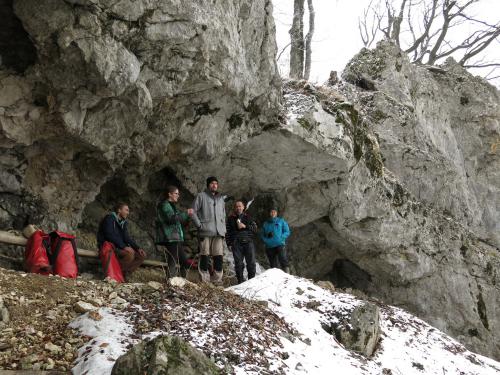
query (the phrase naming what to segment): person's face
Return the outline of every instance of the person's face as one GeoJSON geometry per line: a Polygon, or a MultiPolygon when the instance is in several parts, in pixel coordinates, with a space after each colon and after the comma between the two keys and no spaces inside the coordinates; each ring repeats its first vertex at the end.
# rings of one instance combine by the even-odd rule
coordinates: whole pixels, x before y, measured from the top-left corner
{"type": "Polygon", "coordinates": [[[218,182],[216,181],[212,181],[211,183],[210,181],[209,187],[208,185],[210,191],[213,192],[217,192],[218,188],[218,182]]]}
{"type": "Polygon", "coordinates": [[[234,208],[236,213],[239,214],[243,213],[244,209],[244,204],[241,202],[239,201],[235,203],[234,208]]]}
{"type": "Polygon", "coordinates": [[[126,205],[125,205],[120,208],[119,208],[117,213],[119,217],[121,217],[123,219],[127,219],[127,218],[129,215],[129,207],[126,205]]]}
{"type": "Polygon", "coordinates": [[[270,217],[272,218],[276,218],[278,214],[278,213],[277,211],[273,209],[273,210],[270,211],[270,217]]]}
{"type": "Polygon", "coordinates": [[[178,190],[174,190],[176,191],[170,192],[168,194],[168,200],[175,203],[176,202],[178,201],[180,194],[178,190]]]}

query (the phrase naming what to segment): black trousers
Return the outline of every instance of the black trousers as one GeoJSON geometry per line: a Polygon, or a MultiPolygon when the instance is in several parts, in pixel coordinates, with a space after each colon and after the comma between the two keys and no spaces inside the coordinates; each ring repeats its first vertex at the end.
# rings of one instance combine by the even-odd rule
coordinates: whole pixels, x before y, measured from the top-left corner
{"type": "Polygon", "coordinates": [[[187,262],[187,256],[184,250],[183,243],[179,242],[173,242],[167,243],[165,245],[167,252],[168,274],[168,278],[179,276],[186,277],[186,269],[190,266],[187,262]]]}
{"type": "Polygon", "coordinates": [[[248,280],[254,277],[256,272],[256,268],[255,247],[253,241],[243,243],[236,241],[233,246],[232,249],[235,265],[235,270],[238,283],[245,282],[243,274],[244,266],[244,262],[245,260],[248,276],[248,280]]]}
{"type": "Polygon", "coordinates": [[[266,254],[268,258],[270,265],[271,268],[280,268],[284,271],[289,265],[288,259],[285,246],[278,246],[276,247],[270,248],[266,248],[266,254]]]}

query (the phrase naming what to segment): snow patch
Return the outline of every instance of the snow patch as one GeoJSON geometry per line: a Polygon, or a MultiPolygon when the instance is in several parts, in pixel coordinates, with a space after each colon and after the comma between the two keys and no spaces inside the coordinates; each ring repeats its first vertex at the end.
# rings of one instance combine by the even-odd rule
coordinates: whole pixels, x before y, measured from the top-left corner
{"type": "Polygon", "coordinates": [[[99,375],[110,374],[113,366],[117,358],[126,353],[129,347],[139,341],[136,339],[132,339],[133,331],[132,327],[127,321],[126,315],[109,308],[102,308],[97,311],[103,319],[95,320],[86,313],[78,317],[70,323],[70,327],[80,330],[83,335],[92,337],[78,352],[78,357],[72,370],[73,374],[80,375],[99,375]]]}
{"type": "MultiPolygon", "coordinates": [[[[221,366],[220,359],[224,356],[237,356],[239,365],[233,366],[234,374],[265,374],[318,375],[336,373],[347,375],[371,374],[402,375],[432,374],[437,375],[491,375],[500,373],[500,363],[469,351],[462,345],[430,325],[400,309],[378,303],[381,311],[381,340],[373,357],[369,359],[345,349],[331,333],[331,326],[347,321],[355,307],[367,302],[348,294],[327,291],[308,280],[289,275],[278,269],[270,269],[255,278],[226,290],[250,300],[265,301],[272,316],[255,326],[249,325],[249,307],[242,311],[234,307],[224,316],[221,307],[221,317],[214,313],[212,303],[179,302],[175,305],[162,304],[154,307],[156,315],[161,311],[174,315],[169,333],[180,336],[210,356],[221,366]],[[252,346],[257,352],[233,345],[223,345],[234,334],[242,338],[241,345],[253,342],[252,346]],[[291,334],[284,334],[282,329],[278,338],[270,327],[276,327],[277,318],[292,327],[291,334]],[[262,338],[265,334],[278,339],[283,347],[262,345],[262,338]],[[232,327],[236,332],[224,332],[225,327],[232,327]],[[187,311],[185,316],[175,316],[182,311],[187,311]],[[266,360],[255,360],[256,355],[266,360]]],[[[93,338],[81,348],[73,371],[75,375],[106,375],[110,373],[116,359],[142,338],[152,338],[166,331],[156,329],[143,335],[136,335],[132,324],[139,311],[145,312],[149,309],[139,306],[131,306],[132,310],[122,312],[104,308],[99,309],[102,320],[94,320],[87,313],[74,320],[70,326],[93,338]]]]}
{"type": "Polygon", "coordinates": [[[304,339],[292,342],[283,337],[283,342],[290,357],[286,362],[290,369],[286,374],[329,374],[333,371],[345,374],[399,374],[403,375],[420,374],[450,375],[483,374],[493,375],[500,373],[500,363],[469,351],[455,340],[419,319],[398,308],[381,305],[381,325],[382,337],[375,355],[368,359],[344,349],[323,327],[334,324],[347,317],[354,308],[365,302],[347,294],[331,292],[319,287],[310,281],[289,275],[277,269],[271,269],[254,279],[229,289],[245,297],[269,302],[269,308],[282,317],[302,334],[304,339]]]}

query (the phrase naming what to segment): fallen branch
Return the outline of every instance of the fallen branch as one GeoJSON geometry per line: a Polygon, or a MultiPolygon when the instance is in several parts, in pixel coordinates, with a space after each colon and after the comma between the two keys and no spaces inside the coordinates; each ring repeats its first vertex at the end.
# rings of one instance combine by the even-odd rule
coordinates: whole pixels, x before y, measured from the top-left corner
{"type": "MultiPolygon", "coordinates": [[[[3,243],[11,245],[21,246],[25,246],[27,242],[26,238],[13,234],[9,232],[0,230],[0,243],[3,243]]],[[[79,248],[77,252],[79,256],[93,258],[98,258],[98,254],[97,251],[88,250],[79,248]]],[[[142,265],[145,266],[163,267],[167,267],[168,265],[167,263],[154,260],[150,260],[146,259],[142,265]]]]}

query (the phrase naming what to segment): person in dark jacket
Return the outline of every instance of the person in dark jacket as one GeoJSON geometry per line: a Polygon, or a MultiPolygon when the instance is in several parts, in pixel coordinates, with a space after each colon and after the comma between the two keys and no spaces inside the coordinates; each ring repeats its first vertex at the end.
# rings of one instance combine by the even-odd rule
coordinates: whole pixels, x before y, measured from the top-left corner
{"type": "Polygon", "coordinates": [[[185,272],[192,264],[186,255],[183,248],[184,236],[183,226],[189,222],[193,212],[191,208],[184,212],[177,207],[177,203],[180,195],[177,187],[173,186],[168,186],[166,192],[164,200],[159,203],[157,207],[156,230],[156,237],[155,244],[165,246],[167,251],[169,273],[169,277],[175,277],[180,272],[183,277],[185,277],[185,272]]]}
{"type": "Polygon", "coordinates": [[[115,210],[106,216],[101,222],[98,229],[97,238],[99,250],[107,242],[111,243],[114,247],[123,272],[125,274],[134,272],[143,262],[146,257],[146,253],[130,236],[128,232],[128,225],[127,218],[129,214],[129,208],[127,203],[119,203],[115,208],[115,210]]]}
{"type": "Polygon", "coordinates": [[[282,218],[278,216],[278,211],[276,207],[272,207],[270,210],[270,218],[264,222],[263,226],[260,233],[260,236],[266,247],[266,252],[271,268],[276,268],[280,267],[283,271],[289,273],[289,264],[285,246],[286,241],[290,234],[290,230],[287,222],[282,218]]]}
{"type": "Polygon", "coordinates": [[[249,280],[254,277],[256,272],[255,247],[253,241],[254,235],[257,231],[257,225],[245,211],[245,206],[242,200],[237,200],[234,205],[234,212],[229,216],[227,221],[226,240],[229,249],[232,251],[234,259],[236,276],[239,284],[245,281],[243,274],[245,260],[249,280]]]}

